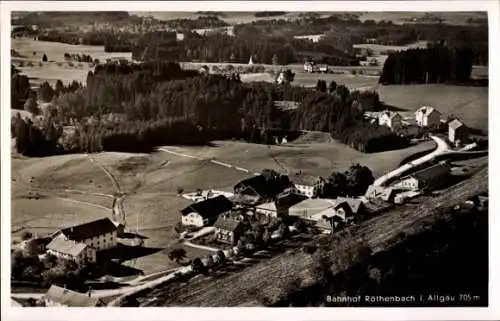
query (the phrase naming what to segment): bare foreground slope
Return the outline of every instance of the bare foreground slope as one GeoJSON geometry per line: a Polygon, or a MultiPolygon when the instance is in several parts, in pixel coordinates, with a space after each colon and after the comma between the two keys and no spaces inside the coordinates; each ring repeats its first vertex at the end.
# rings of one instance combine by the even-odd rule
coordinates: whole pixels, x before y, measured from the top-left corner
{"type": "MultiPolygon", "coordinates": [[[[153,305],[158,306],[228,306],[259,305],[259,298],[266,297],[270,304],[277,302],[280,298],[282,288],[287,286],[287,282],[301,279],[300,288],[312,285],[319,281],[311,269],[313,262],[312,256],[299,249],[290,251],[245,269],[240,273],[233,274],[216,278],[199,278],[184,284],[169,285],[165,287],[154,290],[150,295],[158,298],[153,305]]],[[[422,231],[426,225],[431,224],[440,218],[443,208],[449,207],[480,192],[488,191],[488,167],[484,163],[483,168],[469,179],[458,184],[443,192],[440,196],[429,199],[419,204],[418,208],[398,209],[392,210],[356,226],[349,228],[350,238],[347,245],[342,241],[342,250],[332,250],[326,255],[338,257],[337,261],[347,262],[344,266],[350,266],[354,263],[349,256],[349,250],[356,246],[356,240],[364,240],[367,246],[371,249],[372,255],[386,250],[396,245],[401,239],[397,237],[403,233],[408,237],[415,235],[422,231]]],[[[342,268],[331,267],[336,273],[341,272],[342,268]]],[[[335,248],[337,244],[332,244],[331,248],[335,248]]]]}

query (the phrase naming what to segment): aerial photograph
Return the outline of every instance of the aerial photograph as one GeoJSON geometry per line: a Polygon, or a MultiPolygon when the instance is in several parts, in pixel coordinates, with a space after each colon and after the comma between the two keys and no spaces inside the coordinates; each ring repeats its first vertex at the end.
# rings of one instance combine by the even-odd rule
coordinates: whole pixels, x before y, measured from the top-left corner
{"type": "Polygon", "coordinates": [[[194,11],[190,12],[120,11],[13,11],[10,16],[11,140],[11,199],[10,250],[10,307],[487,307],[492,301],[489,296],[488,153],[488,12],[382,12],[194,11]]]}

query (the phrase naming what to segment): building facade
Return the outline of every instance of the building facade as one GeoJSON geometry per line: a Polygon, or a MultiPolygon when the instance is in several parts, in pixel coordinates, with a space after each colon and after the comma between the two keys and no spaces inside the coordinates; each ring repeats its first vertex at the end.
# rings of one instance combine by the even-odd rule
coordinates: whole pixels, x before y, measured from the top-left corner
{"type": "Polygon", "coordinates": [[[85,294],[67,289],[53,284],[44,296],[43,299],[46,307],[104,307],[105,303],[98,298],[92,297],[90,292],[85,294]]]}
{"type": "Polygon", "coordinates": [[[429,106],[424,106],[420,108],[415,112],[415,117],[417,125],[424,127],[438,126],[440,124],[441,120],[441,113],[434,108],[429,106]]]}
{"type": "Polygon", "coordinates": [[[231,244],[236,244],[244,232],[245,227],[242,221],[243,221],[242,217],[238,215],[234,216],[227,214],[222,214],[217,220],[214,225],[215,229],[215,239],[220,242],[231,244]]]}
{"type": "Polygon", "coordinates": [[[448,138],[450,142],[455,143],[459,142],[463,143],[467,141],[468,139],[468,132],[466,127],[460,120],[456,119],[455,119],[448,123],[448,138]]]}
{"type": "Polygon", "coordinates": [[[401,128],[402,124],[402,118],[399,114],[399,113],[387,111],[385,111],[381,113],[380,112],[378,120],[379,126],[384,126],[388,127],[392,130],[398,130],[401,128]]]}
{"type": "Polygon", "coordinates": [[[77,242],[60,237],[55,237],[47,246],[47,253],[51,254],[61,259],[74,261],[77,264],[94,263],[96,262],[96,249],[93,248],[84,243],[77,242]]]}
{"type": "Polygon", "coordinates": [[[63,229],[55,234],[53,238],[59,238],[74,241],[78,243],[82,243],[98,251],[109,249],[117,246],[117,227],[110,219],[106,218],[63,229]]]}
{"type": "Polygon", "coordinates": [[[202,201],[194,203],[185,208],[181,212],[181,223],[184,225],[201,227],[213,224],[217,219],[219,215],[232,209],[233,203],[223,195],[220,195],[215,197],[206,199],[202,201]]]}

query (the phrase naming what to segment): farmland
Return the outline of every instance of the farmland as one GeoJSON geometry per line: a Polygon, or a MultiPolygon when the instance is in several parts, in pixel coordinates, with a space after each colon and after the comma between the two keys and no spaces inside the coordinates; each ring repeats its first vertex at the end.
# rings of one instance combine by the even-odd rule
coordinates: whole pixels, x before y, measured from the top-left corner
{"type": "Polygon", "coordinates": [[[80,63],[74,62],[72,67],[64,60],[64,53],[73,54],[84,54],[89,55],[94,59],[98,59],[105,62],[107,58],[120,57],[131,58],[131,53],[108,53],[104,52],[104,46],[71,45],[57,42],[36,41],[30,38],[13,38],[11,42],[12,49],[17,51],[21,57],[12,57],[13,64],[24,74],[28,76],[31,80],[32,86],[47,80],[53,87],[58,79],[65,84],[75,81],[85,83],[88,71],[94,69],[87,63],[80,63]],[[48,61],[42,64],[43,53],[47,55],[48,61]],[[21,62],[25,65],[22,67],[18,67],[21,62]],[[27,66],[30,61],[33,66],[27,66]]]}
{"type": "Polygon", "coordinates": [[[205,255],[207,251],[178,244],[174,228],[179,219],[179,210],[191,203],[178,195],[179,187],[190,193],[198,188],[230,191],[235,183],[265,168],[270,168],[280,171],[289,171],[291,175],[300,169],[306,175],[319,175],[328,176],[333,170],[345,170],[355,161],[371,166],[376,176],[395,166],[408,155],[433,148],[433,143],[424,143],[403,150],[371,154],[360,153],[330,139],[329,143],[321,143],[317,137],[303,137],[295,144],[269,147],[262,145],[223,141],[214,142],[215,147],[166,147],[167,150],[199,157],[205,160],[183,157],[164,152],[155,152],[150,154],[105,153],[93,154],[94,164],[86,155],[68,155],[39,158],[16,157],[12,159],[13,180],[12,185],[12,229],[15,237],[27,229],[40,234],[53,232],[60,228],[102,217],[110,217],[114,188],[112,182],[97,164],[104,166],[117,180],[122,190],[127,194],[123,205],[129,230],[146,237],[144,245],[149,248],[165,249],[154,254],[124,263],[143,270],[146,274],[161,271],[177,265],[168,259],[168,249],[172,247],[184,247],[189,258],[205,255]],[[210,158],[248,169],[248,173],[211,163],[210,158]],[[39,199],[29,198],[38,195],[39,199]]]}

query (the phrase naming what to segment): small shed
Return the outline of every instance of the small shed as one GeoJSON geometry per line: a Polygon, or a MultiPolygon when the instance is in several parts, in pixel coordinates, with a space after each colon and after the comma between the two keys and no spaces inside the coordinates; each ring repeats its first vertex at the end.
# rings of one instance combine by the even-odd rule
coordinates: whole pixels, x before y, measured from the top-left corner
{"type": "Polygon", "coordinates": [[[448,123],[448,138],[450,142],[454,143],[459,142],[463,143],[467,141],[468,137],[468,131],[466,127],[460,120],[456,119],[454,119],[448,123]]]}

